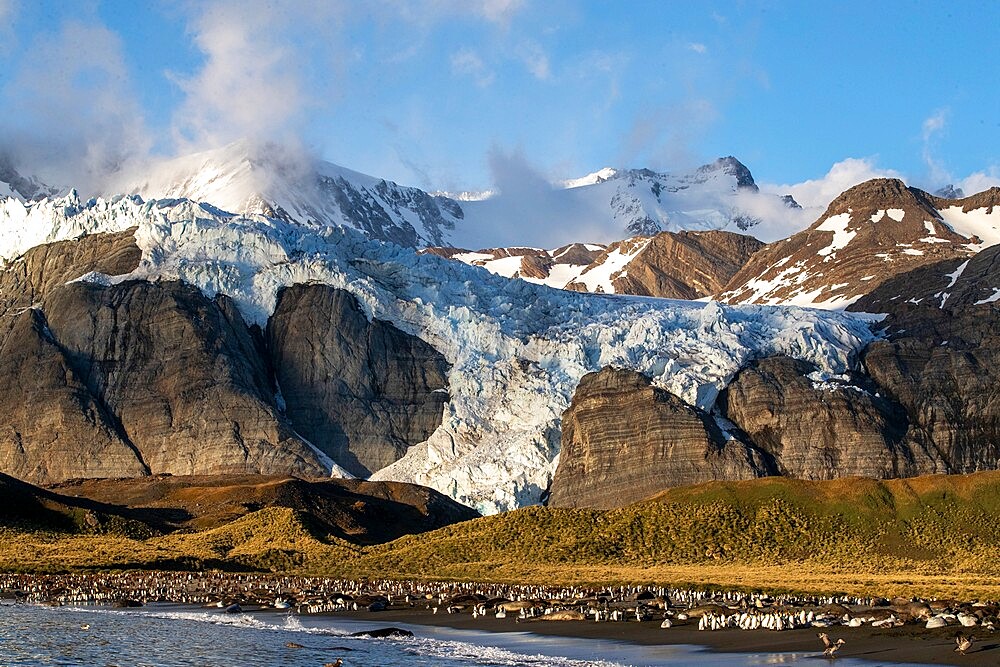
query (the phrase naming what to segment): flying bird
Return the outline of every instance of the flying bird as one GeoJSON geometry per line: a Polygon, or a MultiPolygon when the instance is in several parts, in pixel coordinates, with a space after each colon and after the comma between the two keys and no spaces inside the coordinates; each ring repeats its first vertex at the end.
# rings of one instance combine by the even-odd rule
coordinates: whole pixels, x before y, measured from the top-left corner
{"type": "Polygon", "coordinates": [[[825,648],[823,655],[827,657],[834,657],[837,651],[846,643],[842,637],[835,642],[831,641],[827,633],[818,633],[818,637],[822,640],[825,648]]]}

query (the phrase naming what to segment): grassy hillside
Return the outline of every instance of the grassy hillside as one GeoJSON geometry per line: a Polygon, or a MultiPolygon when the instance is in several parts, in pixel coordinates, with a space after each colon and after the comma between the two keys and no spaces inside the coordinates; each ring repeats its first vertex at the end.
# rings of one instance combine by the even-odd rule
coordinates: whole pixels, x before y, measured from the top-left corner
{"type": "Polygon", "coordinates": [[[743,482],[717,482],[670,490],[650,500],[619,510],[560,510],[535,507],[465,522],[380,545],[360,547],[321,533],[296,511],[270,507],[213,530],[140,539],[110,535],[88,536],[21,531],[16,539],[0,539],[0,567],[162,567],[166,565],[289,570],[337,576],[456,578],[546,583],[650,582],[734,585],[754,588],[906,594],[912,593],[1000,598],[1000,586],[993,576],[1000,551],[1000,471],[961,476],[939,476],[887,481],[852,479],[818,482],[773,478],[743,482]]]}

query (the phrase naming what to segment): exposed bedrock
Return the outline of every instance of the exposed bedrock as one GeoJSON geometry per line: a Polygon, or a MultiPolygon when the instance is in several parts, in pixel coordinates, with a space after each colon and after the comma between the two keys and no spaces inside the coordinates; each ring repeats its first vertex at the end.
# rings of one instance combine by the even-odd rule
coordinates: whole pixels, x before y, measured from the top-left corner
{"type": "Polygon", "coordinates": [[[426,439],[442,422],[444,403],[448,400],[447,383],[448,364],[442,355],[426,342],[380,320],[369,320],[351,293],[325,285],[310,284],[288,287],[280,291],[276,308],[268,324],[266,338],[277,381],[287,406],[287,415],[298,432],[352,474],[365,476],[400,459],[409,447],[426,439]]]}
{"type": "Polygon", "coordinates": [[[718,293],[764,244],[751,236],[723,231],[708,231],[700,232],[683,231],[675,233],[667,232],[657,234],[637,257],[628,264],[627,270],[613,280],[616,293],[685,299],[695,299],[718,293]]]}
{"type": "Polygon", "coordinates": [[[648,378],[636,372],[608,367],[583,377],[562,420],[562,445],[559,463],[552,482],[549,504],[555,507],[617,507],[643,499],[668,487],[719,479],[749,479],[777,472],[768,456],[739,440],[725,435],[709,415],[685,403],[669,392],[653,386],[648,378]]]}
{"type": "Polygon", "coordinates": [[[139,264],[141,252],[134,240],[135,227],[123,232],[84,236],[78,239],[36,246],[5,266],[0,273],[0,313],[16,308],[28,307],[41,301],[49,292],[65,283],[91,272],[97,272],[109,275],[122,275],[134,271],[139,264]]]}
{"type": "Polygon", "coordinates": [[[59,479],[90,477],[127,477],[147,474],[148,470],[136,451],[118,431],[114,420],[75,373],[63,352],[53,340],[41,312],[34,309],[25,309],[18,314],[0,317],[0,422],[0,471],[30,482],[41,483],[59,479]]]}
{"type": "Polygon", "coordinates": [[[138,451],[145,466],[153,473],[192,474],[254,473],[328,474],[319,455],[297,436],[275,407],[267,368],[250,333],[230,299],[221,296],[211,301],[195,288],[182,283],[132,281],[109,287],[76,282],[51,292],[44,305],[53,338],[65,355],[70,367],[99,405],[114,419],[117,432],[138,451]]]}
{"type": "Polygon", "coordinates": [[[926,448],[935,448],[947,464],[947,472],[961,473],[1000,468],[1000,311],[991,303],[951,312],[929,307],[909,311],[889,318],[890,334],[888,340],[875,341],[865,351],[863,362],[869,373],[907,412],[910,424],[906,437],[910,441],[926,448]]]}
{"type": "Polygon", "coordinates": [[[720,396],[719,409],[745,433],[755,445],[773,456],[782,475],[805,479],[824,480],[850,476],[885,478],[919,475],[943,470],[935,451],[906,441],[907,416],[899,406],[886,399],[868,379],[856,374],[843,380],[818,381],[808,377],[817,369],[806,362],[780,356],[758,360],[743,369],[720,396]]]}

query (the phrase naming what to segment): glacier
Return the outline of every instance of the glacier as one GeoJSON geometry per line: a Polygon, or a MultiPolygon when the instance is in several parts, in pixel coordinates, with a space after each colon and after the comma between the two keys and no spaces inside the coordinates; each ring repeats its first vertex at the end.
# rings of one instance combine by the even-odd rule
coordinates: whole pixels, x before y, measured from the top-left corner
{"type": "Polygon", "coordinates": [[[780,353],[817,364],[822,374],[839,375],[854,366],[858,352],[874,337],[864,319],[850,314],[781,306],[742,306],[569,292],[495,275],[488,271],[370,238],[354,228],[255,214],[240,215],[187,199],[144,200],[136,195],[83,200],[72,191],[64,197],[25,203],[13,198],[0,199],[0,260],[10,263],[33,245],[134,228],[143,259],[132,274],[114,277],[91,274],[82,278],[108,284],[128,280],[184,280],[211,297],[221,292],[233,299],[248,324],[265,325],[282,287],[298,283],[324,283],[354,293],[369,317],[383,319],[431,344],[452,364],[449,379],[451,396],[441,425],[428,440],[412,447],[402,459],[374,474],[373,479],[408,481],[430,486],[488,514],[540,501],[558,462],[560,420],[582,375],[612,364],[649,374],[656,384],[709,411],[719,392],[743,365],[753,358],[780,353]]]}

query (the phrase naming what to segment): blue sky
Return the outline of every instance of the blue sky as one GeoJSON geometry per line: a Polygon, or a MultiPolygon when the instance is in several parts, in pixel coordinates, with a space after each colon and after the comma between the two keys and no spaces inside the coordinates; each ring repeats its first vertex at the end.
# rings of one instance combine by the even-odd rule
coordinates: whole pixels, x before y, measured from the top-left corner
{"type": "Polygon", "coordinates": [[[996,182],[1000,160],[1000,2],[571,2],[560,0],[391,0],[304,2],[209,0],[198,3],[0,0],[0,101],[7,112],[0,122],[0,141],[19,146],[19,152],[69,161],[92,171],[118,165],[136,153],[171,154],[220,145],[244,136],[302,141],[326,159],[358,170],[431,189],[480,189],[492,185],[491,166],[501,159],[554,178],[578,176],[607,165],[677,170],[732,153],[748,164],[758,181],[783,185],[824,178],[837,162],[854,177],[897,172],[918,186],[937,187],[953,180],[971,186],[996,182]]]}

